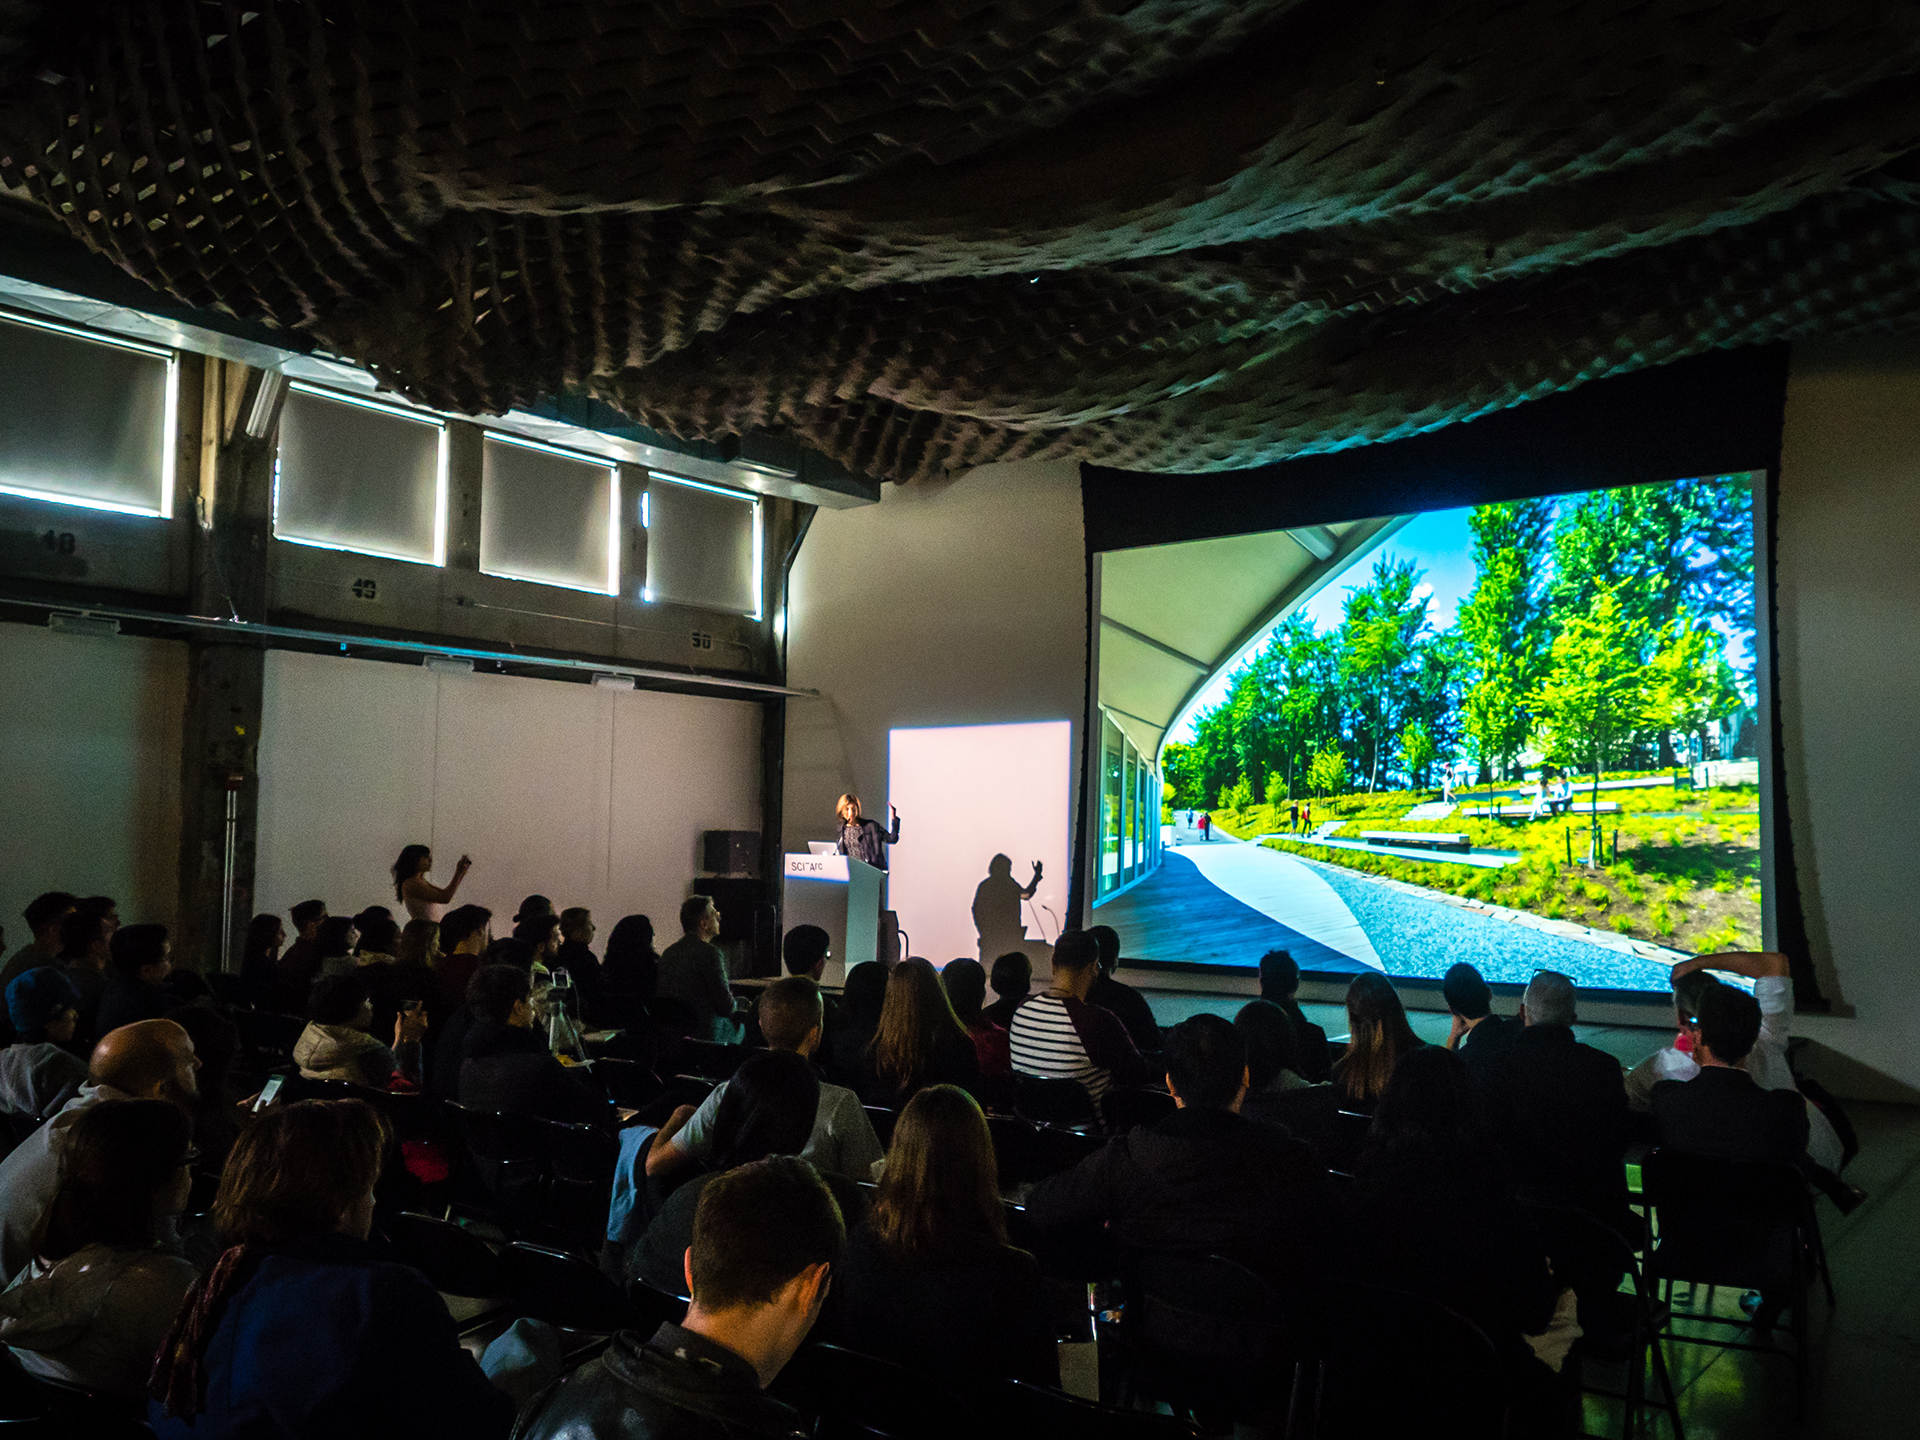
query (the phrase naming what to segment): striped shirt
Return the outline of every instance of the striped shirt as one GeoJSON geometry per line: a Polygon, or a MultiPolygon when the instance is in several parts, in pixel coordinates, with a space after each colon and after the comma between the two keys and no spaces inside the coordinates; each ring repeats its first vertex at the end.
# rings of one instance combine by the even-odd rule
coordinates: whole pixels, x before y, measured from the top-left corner
{"type": "Polygon", "coordinates": [[[1044,994],[1028,999],[1015,1011],[1009,1039],[1014,1072],[1037,1077],[1075,1079],[1086,1087],[1097,1105],[1115,1082],[1138,1083],[1147,1078],[1148,1069],[1119,1020],[1109,1012],[1080,1000],[1044,994]]]}

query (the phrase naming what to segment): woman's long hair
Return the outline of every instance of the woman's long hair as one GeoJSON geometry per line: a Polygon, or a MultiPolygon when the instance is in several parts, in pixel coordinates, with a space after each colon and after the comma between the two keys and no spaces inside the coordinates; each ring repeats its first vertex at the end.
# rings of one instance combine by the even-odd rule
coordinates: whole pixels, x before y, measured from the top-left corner
{"type": "Polygon", "coordinates": [[[936,971],[927,959],[911,956],[897,965],[888,977],[877,1029],[868,1050],[876,1074],[900,1090],[912,1089],[926,1078],[943,1034],[948,1034],[971,1047],[970,1036],[955,1014],[936,971]]]}
{"type": "Polygon", "coordinates": [[[349,937],[356,929],[354,918],[347,916],[330,916],[322,921],[316,936],[316,946],[322,959],[349,956],[351,951],[349,937]]]}
{"type": "Polygon", "coordinates": [[[52,1204],[40,1253],[47,1260],[58,1261],[93,1243],[126,1249],[153,1246],[159,1234],[156,1200],[188,1160],[193,1135],[187,1114],[171,1103],[155,1100],[108,1100],[89,1107],[75,1123],[63,1148],[61,1182],[52,1204]]]}
{"type": "Polygon", "coordinates": [[[1336,1078],[1345,1099],[1366,1103],[1376,1101],[1385,1091],[1400,1057],[1422,1045],[1411,1029],[1396,991],[1382,974],[1368,972],[1355,977],[1345,998],[1351,1034],[1347,1050],[1337,1068],[1336,1078]]]}
{"type": "Polygon", "coordinates": [[[404,903],[403,887],[406,881],[414,877],[418,870],[419,862],[431,854],[431,847],[420,844],[409,844],[404,847],[391,868],[396,900],[404,903]]]}
{"type": "Polygon", "coordinates": [[[942,1084],[923,1088],[910,1099],[897,1120],[870,1223],[882,1245],[897,1262],[913,1265],[941,1265],[963,1260],[1008,1244],[1004,1206],[1000,1196],[995,1153],[983,1113],[972,1097],[958,1087],[942,1084]]]}
{"type": "Polygon", "coordinates": [[[402,966],[431,969],[438,957],[438,923],[430,920],[411,920],[402,928],[395,960],[402,966]]]}

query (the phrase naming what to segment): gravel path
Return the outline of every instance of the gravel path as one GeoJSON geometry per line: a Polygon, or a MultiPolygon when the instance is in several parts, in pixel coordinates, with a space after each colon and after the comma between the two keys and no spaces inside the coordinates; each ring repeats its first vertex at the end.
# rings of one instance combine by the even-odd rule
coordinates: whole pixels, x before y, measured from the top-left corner
{"type": "Polygon", "coordinates": [[[1552,969],[1567,974],[1581,987],[1667,992],[1672,984],[1668,965],[1552,935],[1493,917],[1394,890],[1352,870],[1308,861],[1349,907],[1373,943],[1388,975],[1441,978],[1450,965],[1463,960],[1474,964],[1489,982],[1526,983],[1537,969],[1552,969]]]}

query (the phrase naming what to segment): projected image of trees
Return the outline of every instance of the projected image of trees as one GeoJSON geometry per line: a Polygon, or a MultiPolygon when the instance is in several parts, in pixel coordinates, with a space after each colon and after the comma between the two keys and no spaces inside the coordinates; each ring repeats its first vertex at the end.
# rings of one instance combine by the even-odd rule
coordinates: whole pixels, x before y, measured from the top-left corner
{"type": "Polygon", "coordinates": [[[1170,809],[1209,809],[1222,829],[1310,859],[1692,951],[1759,943],[1758,809],[1752,498],[1746,476],[1732,476],[1508,503],[1418,517],[1284,622],[1193,723],[1191,742],[1166,747],[1170,809]]]}

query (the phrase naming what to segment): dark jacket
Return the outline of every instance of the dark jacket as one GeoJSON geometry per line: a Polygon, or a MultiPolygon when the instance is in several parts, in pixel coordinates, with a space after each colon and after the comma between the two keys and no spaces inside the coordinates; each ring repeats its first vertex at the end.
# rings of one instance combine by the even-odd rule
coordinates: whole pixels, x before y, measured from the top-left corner
{"type": "Polygon", "coordinates": [[[1526,1027],[1520,1019],[1489,1014],[1462,1035],[1455,1047],[1455,1051],[1471,1071],[1475,1071],[1503,1053],[1526,1027]]]}
{"type": "Polygon", "coordinates": [[[1105,974],[1100,974],[1090,987],[1085,1000],[1114,1014],[1126,1029],[1136,1048],[1141,1051],[1158,1051],[1161,1047],[1161,1035],[1159,1026],[1148,1003],[1139,991],[1105,974]]]}
{"type": "Polygon", "coordinates": [[[1010,1029],[1014,1013],[1031,995],[1021,995],[1013,997],[1002,997],[983,1007],[982,1013],[996,1025],[1004,1029],[1010,1029]]]}
{"type": "Polygon", "coordinates": [[[123,1026],[145,1020],[162,1018],[180,1003],[163,987],[146,983],[118,972],[109,973],[96,1016],[94,1033],[97,1038],[123,1026]]]}
{"type": "Polygon", "coordinates": [[[1292,1023],[1296,1035],[1300,1062],[1298,1073],[1311,1083],[1318,1084],[1330,1080],[1332,1063],[1331,1049],[1324,1029],[1306,1018],[1296,999],[1263,993],[1261,998],[1270,1000],[1286,1012],[1292,1023]]]}
{"type": "Polygon", "coordinates": [[[1285,1284],[1309,1285],[1320,1277],[1319,1257],[1330,1251],[1339,1223],[1329,1177],[1305,1146],[1279,1130],[1223,1109],[1189,1106],[1156,1123],[1116,1138],[1070,1170],[1035,1183],[1025,1205],[1028,1221],[1043,1229],[1080,1221],[1104,1221],[1117,1244],[1129,1249],[1190,1256],[1226,1255],[1285,1284]]]}
{"type": "Polygon", "coordinates": [[[436,1032],[430,1031],[425,1044],[430,1056],[427,1065],[428,1089],[445,1100],[458,1100],[461,1064],[464,1058],[466,1041],[475,1022],[473,1012],[462,1003],[454,1008],[436,1032]]]}
{"type": "Polygon", "coordinates": [[[666,1323],[647,1340],[634,1331],[618,1332],[601,1355],[534,1400],[514,1431],[515,1440],[729,1440],[749,1436],[803,1438],[812,1428],[796,1411],[761,1392],[755,1371],[742,1357],[704,1337],[666,1323]]]}
{"type": "MultiPolygon", "coordinates": [[[[1493,1135],[1508,1155],[1520,1189],[1624,1223],[1628,1201],[1623,1162],[1631,1123],[1621,1067],[1611,1055],[1575,1040],[1571,1028],[1560,1025],[1515,1027],[1503,1040],[1475,1041],[1475,1050],[1486,1058],[1468,1068],[1484,1098],[1493,1135]]],[[[1491,1017],[1470,1032],[1475,1036],[1493,1022],[1491,1017]]]]}
{"type": "Polygon", "coordinates": [[[986,1250],[971,1259],[940,1265],[910,1266],[892,1260],[869,1225],[850,1231],[845,1257],[836,1271],[820,1330],[820,1338],[860,1351],[892,1359],[917,1373],[956,1389],[1005,1378],[1017,1378],[1057,1387],[1059,1379],[1049,1291],[1031,1254],[1007,1246],[986,1250]]]}
{"type": "Polygon", "coordinates": [[[1804,1098],[1795,1091],[1762,1089],[1744,1070],[1707,1065],[1690,1081],[1661,1081],[1652,1087],[1649,1104],[1657,1143],[1672,1149],[1732,1161],[1797,1163],[1804,1158],[1809,1128],[1804,1098]]]}
{"type": "Polygon", "coordinates": [[[276,964],[278,1004],[290,1014],[305,1014],[311,986],[321,973],[322,961],[316,942],[299,936],[287,947],[276,964]]]}
{"type": "Polygon", "coordinates": [[[323,1234],[257,1247],[233,1278],[205,1353],[203,1411],[191,1421],[164,1417],[159,1402],[149,1402],[148,1420],[161,1440],[239,1440],[256,1436],[455,1435],[480,1440],[508,1435],[515,1409],[512,1399],[492,1385],[462,1345],[443,1299],[417,1270],[376,1260],[368,1243],[344,1235],[323,1234]]]}
{"type": "Polygon", "coordinates": [[[562,943],[552,962],[553,968],[565,968],[577,991],[583,1019],[592,1027],[614,1023],[601,1019],[607,1008],[605,980],[599,959],[585,942],[569,940],[562,943]]]}
{"type": "Polygon", "coordinates": [[[537,1030],[476,1018],[467,1034],[458,1085],[459,1104],[473,1109],[516,1115],[531,1115],[569,1123],[608,1122],[613,1117],[607,1098],[560,1065],[537,1030]]]}

